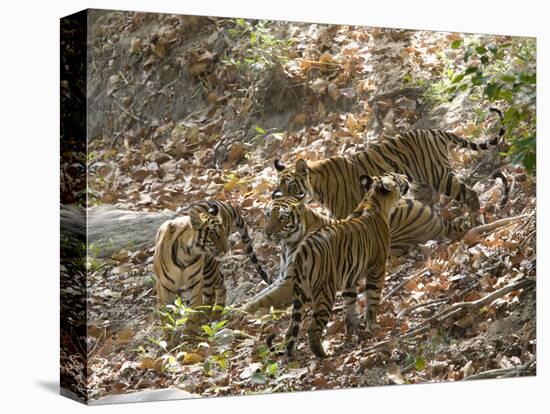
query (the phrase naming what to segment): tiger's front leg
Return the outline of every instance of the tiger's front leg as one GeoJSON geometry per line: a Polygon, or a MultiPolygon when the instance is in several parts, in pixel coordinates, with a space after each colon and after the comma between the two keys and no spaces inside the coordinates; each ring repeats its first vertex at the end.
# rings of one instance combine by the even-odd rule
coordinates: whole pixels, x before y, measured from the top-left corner
{"type": "Polygon", "coordinates": [[[386,271],[385,264],[385,259],[384,264],[377,266],[368,273],[366,283],[365,291],[366,297],[365,320],[365,330],[367,334],[372,335],[376,326],[376,318],[380,301],[381,293],[386,271]]]}
{"type": "Polygon", "coordinates": [[[312,307],[312,319],[308,331],[308,340],[311,351],[319,358],[325,358],[328,356],[322,345],[322,334],[327,324],[331,317],[335,296],[335,292],[329,292],[319,292],[316,294],[312,295],[313,304],[312,307]]]}
{"type": "Polygon", "coordinates": [[[298,337],[300,326],[302,319],[303,315],[303,302],[298,298],[293,301],[292,313],[290,323],[285,336],[286,350],[287,356],[292,357],[294,352],[294,350],[298,337]]]}
{"type": "Polygon", "coordinates": [[[208,256],[205,260],[204,271],[203,270],[204,278],[204,290],[203,292],[204,304],[211,307],[210,317],[215,320],[220,318],[226,303],[226,291],[223,274],[219,268],[219,262],[212,257],[208,256]]]}
{"type": "Polygon", "coordinates": [[[307,298],[299,283],[297,280],[293,280],[293,303],[290,323],[286,335],[285,334],[286,350],[287,356],[292,357],[298,337],[301,322],[303,317],[304,305],[307,300],[307,298]]]}
{"type": "Polygon", "coordinates": [[[202,268],[194,274],[188,281],[188,290],[191,294],[189,306],[192,310],[190,313],[184,328],[184,334],[191,335],[197,334],[200,331],[201,317],[202,312],[200,308],[203,304],[203,291],[202,268]]]}

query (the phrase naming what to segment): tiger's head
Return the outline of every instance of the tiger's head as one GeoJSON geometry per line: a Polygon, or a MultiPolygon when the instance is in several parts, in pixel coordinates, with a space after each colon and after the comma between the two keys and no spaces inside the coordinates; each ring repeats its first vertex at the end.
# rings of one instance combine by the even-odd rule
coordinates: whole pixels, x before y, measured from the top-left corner
{"type": "Polygon", "coordinates": [[[396,207],[399,200],[409,189],[409,183],[405,175],[394,173],[387,173],[383,175],[375,177],[371,177],[363,174],[360,178],[361,185],[366,192],[364,198],[357,210],[361,210],[365,202],[377,206],[389,216],[396,207]]]}
{"type": "Polygon", "coordinates": [[[278,189],[272,193],[272,200],[268,205],[266,209],[266,220],[264,226],[264,234],[268,240],[278,243],[283,239],[292,240],[295,238],[301,238],[301,230],[302,217],[304,209],[304,200],[294,197],[284,196],[282,191],[278,189]]]}
{"type": "Polygon", "coordinates": [[[228,235],[217,205],[211,202],[207,202],[207,210],[200,206],[192,206],[189,210],[190,223],[195,232],[195,238],[194,247],[202,253],[209,253],[215,256],[221,256],[229,251],[228,239],[228,235]]]}
{"type": "Polygon", "coordinates": [[[308,195],[312,194],[309,176],[309,169],[306,161],[302,159],[298,160],[294,166],[288,167],[281,163],[279,159],[275,159],[274,164],[276,170],[278,174],[278,188],[282,193],[285,196],[295,197],[300,199],[308,195]]]}

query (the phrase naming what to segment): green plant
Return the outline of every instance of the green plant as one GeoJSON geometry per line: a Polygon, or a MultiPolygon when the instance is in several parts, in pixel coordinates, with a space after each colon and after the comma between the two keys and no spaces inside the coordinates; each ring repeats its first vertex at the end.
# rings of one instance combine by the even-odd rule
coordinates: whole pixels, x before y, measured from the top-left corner
{"type": "Polygon", "coordinates": [[[255,384],[266,384],[269,380],[277,377],[279,373],[279,366],[278,362],[271,359],[271,353],[266,345],[262,344],[255,349],[256,353],[260,360],[260,368],[253,373],[251,377],[251,382],[255,384]]]}
{"type": "Polygon", "coordinates": [[[504,108],[504,124],[507,130],[506,139],[510,146],[505,155],[509,156],[513,163],[521,163],[530,174],[534,171],[536,163],[536,44],[533,38],[518,38],[504,42],[469,36],[466,40],[459,39],[452,42],[450,48],[462,51],[462,61],[451,66],[447,73],[445,93],[450,101],[459,94],[466,93],[473,99],[477,100],[483,105],[504,108]]]}
{"type": "Polygon", "coordinates": [[[244,37],[248,37],[248,45],[242,58],[235,59],[225,58],[238,67],[246,69],[252,67],[257,66],[257,68],[270,68],[279,63],[283,63],[288,60],[287,56],[288,48],[293,44],[292,40],[279,39],[272,34],[267,21],[261,20],[255,23],[249,20],[241,19],[234,19],[234,27],[228,29],[228,35],[234,39],[238,39],[244,37]]]}
{"type": "Polygon", "coordinates": [[[220,352],[209,356],[203,363],[203,369],[204,373],[208,376],[212,375],[215,367],[217,367],[221,370],[227,370],[228,366],[229,359],[232,354],[230,350],[225,349],[220,352]]]}
{"type": "Polygon", "coordinates": [[[191,314],[200,312],[200,310],[189,307],[184,304],[181,297],[177,297],[173,304],[167,304],[164,308],[159,310],[159,314],[161,318],[162,326],[163,331],[171,338],[175,337],[181,333],[180,330],[189,319],[191,314]]]}
{"type": "Polygon", "coordinates": [[[207,335],[207,339],[209,343],[215,343],[217,338],[217,336],[221,330],[226,325],[228,321],[226,320],[222,320],[216,322],[216,321],[209,323],[211,324],[201,326],[201,328],[206,335],[207,335]]]}

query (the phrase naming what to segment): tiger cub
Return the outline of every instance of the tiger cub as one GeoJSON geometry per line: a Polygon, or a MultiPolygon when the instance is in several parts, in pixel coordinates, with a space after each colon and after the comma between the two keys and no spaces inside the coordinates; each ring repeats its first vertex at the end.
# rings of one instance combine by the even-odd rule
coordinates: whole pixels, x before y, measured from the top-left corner
{"type": "MultiPolygon", "coordinates": [[[[438,130],[411,130],[370,145],[368,149],[347,157],[337,156],[315,162],[297,161],[294,167],[287,167],[276,159],[274,164],[278,174],[278,186],[285,195],[299,197],[307,195],[327,208],[333,217],[342,219],[352,212],[362,199],[364,192],[356,178],[362,175],[378,176],[386,172],[393,172],[405,174],[411,182],[411,190],[415,198],[426,203],[430,202],[433,191],[444,194],[457,201],[466,204],[470,211],[470,220],[473,227],[478,221],[480,204],[477,194],[454,175],[449,162],[449,150],[453,145],[474,150],[485,150],[497,145],[500,139],[505,133],[505,128],[501,125],[498,135],[488,142],[476,144],[454,134],[438,130]]],[[[499,117],[502,125],[503,115],[499,109],[491,108],[499,117]]]]}
{"type": "Polygon", "coordinates": [[[327,356],[321,342],[321,336],[326,325],[330,318],[337,290],[341,290],[344,302],[346,334],[352,336],[358,328],[360,318],[357,303],[357,288],[360,277],[366,276],[366,285],[365,290],[367,301],[365,316],[365,325],[367,332],[371,332],[376,321],[376,317],[390,246],[390,216],[397,205],[402,194],[408,191],[408,183],[405,176],[393,173],[389,173],[379,177],[362,176],[360,181],[367,191],[363,200],[347,219],[324,227],[307,235],[302,241],[291,258],[287,270],[288,278],[292,280],[293,288],[293,302],[291,319],[286,335],[286,353],[292,356],[305,306],[309,302],[312,307],[312,316],[308,331],[309,347],[318,358],[327,356]]]}
{"type": "MultiPolygon", "coordinates": [[[[156,291],[159,305],[163,306],[173,302],[177,296],[185,295],[190,307],[196,307],[202,305],[225,305],[226,293],[223,275],[219,268],[219,258],[229,250],[228,237],[233,223],[241,236],[247,254],[263,280],[269,283],[268,276],[259,263],[248,234],[247,228],[239,212],[228,203],[216,201],[194,203],[188,208],[187,215],[163,222],[156,237],[153,265],[156,278],[156,291]]],[[[191,330],[195,321],[190,321],[191,330]]]]}
{"type": "MultiPolygon", "coordinates": [[[[310,233],[330,224],[335,224],[337,220],[323,214],[306,204],[303,199],[292,197],[283,196],[280,190],[275,190],[272,196],[272,200],[266,208],[266,221],[264,227],[264,233],[267,239],[280,244],[281,250],[280,270],[279,277],[274,283],[261,291],[246,304],[243,309],[251,314],[261,308],[282,307],[290,305],[292,294],[292,282],[287,276],[287,263],[306,234],[310,233]]],[[[390,256],[399,256],[405,254],[411,249],[430,240],[443,239],[455,240],[463,236],[467,229],[466,223],[450,222],[443,219],[431,208],[415,200],[401,199],[398,204],[390,219],[391,239],[390,256]]]]}

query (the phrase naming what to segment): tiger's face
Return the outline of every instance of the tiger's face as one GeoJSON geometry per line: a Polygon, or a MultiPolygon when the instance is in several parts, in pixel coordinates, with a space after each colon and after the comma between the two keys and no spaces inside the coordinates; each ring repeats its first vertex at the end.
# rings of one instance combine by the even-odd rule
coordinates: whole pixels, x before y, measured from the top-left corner
{"type": "Polygon", "coordinates": [[[288,167],[283,164],[277,159],[273,162],[278,174],[278,189],[281,191],[283,196],[296,197],[300,199],[308,195],[312,194],[310,186],[309,175],[309,171],[305,160],[298,160],[295,166],[288,167]]]}
{"type": "Polygon", "coordinates": [[[303,207],[303,201],[293,197],[287,197],[279,190],[275,190],[272,196],[272,200],[268,205],[266,209],[266,220],[264,226],[264,233],[267,239],[278,244],[281,240],[290,238],[300,230],[301,214],[303,207]]]}
{"type": "Polygon", "coordinates": [[[190,211],[191,224],[196,234],[195,247],[203,253],[209,253],[215,256],[221,256],[225,254],[229,251],[228,236],[226,228],[216,206],[211,204],[207,212],[201,211],[190,211]]]}

